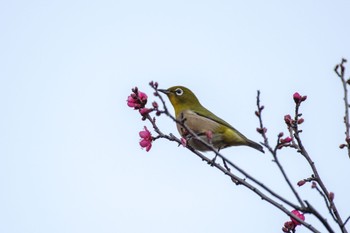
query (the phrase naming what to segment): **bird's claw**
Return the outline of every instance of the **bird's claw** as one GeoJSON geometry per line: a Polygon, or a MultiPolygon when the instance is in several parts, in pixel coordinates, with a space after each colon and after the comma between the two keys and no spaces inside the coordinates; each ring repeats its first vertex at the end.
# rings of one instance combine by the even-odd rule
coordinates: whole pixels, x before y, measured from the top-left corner
{"type": "Polygon", "coordinates": [[[209,165],[214,166],[214,165],[216,161],[217,155],[215,155],[215,156],[212,160],[208,161],[208,163],[209,165]]]}

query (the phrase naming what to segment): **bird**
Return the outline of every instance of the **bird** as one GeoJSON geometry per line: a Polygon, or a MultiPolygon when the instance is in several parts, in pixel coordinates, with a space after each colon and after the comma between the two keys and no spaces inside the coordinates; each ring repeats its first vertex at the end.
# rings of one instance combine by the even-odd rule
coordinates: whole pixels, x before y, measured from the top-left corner
{"type": "Polygon", "coordinates": [[[158,91],[165,94],[170,101],[175,111],[175,115],[177,122],[177,129],[181,136],[186,139],[186,143],[196,150],[203,152],[212,150],[202,142],[188,132],[183,125],[184,125],[196,134],[200,138],[210,144],[219,151],[222,149],[233,146],[249,146],[263,153],[264,153],[263,146],[251,140],[246,137],[227,122],[217,116],[202,105],[194,93],[189,89],[183,86],[174,86],[167,89],[158,89],[158,91]]]}

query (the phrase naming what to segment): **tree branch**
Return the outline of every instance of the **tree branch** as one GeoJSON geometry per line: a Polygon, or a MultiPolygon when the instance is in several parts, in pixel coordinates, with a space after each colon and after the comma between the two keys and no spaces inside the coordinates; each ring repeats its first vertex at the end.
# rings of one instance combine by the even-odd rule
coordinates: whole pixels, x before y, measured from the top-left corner
{"type": "Polygon", "coordinates": [[[345,113],[344,117],[345,131],[346,138],[345,139],[346,144],[341,144],[340,147],[343,148],[346,146],[348,149],[348,155],[350,159],[350,132],[349,113],[349,108],[350,106],[348,100],[348,95],[347,84],[350,84],[350,79],[346,80],[345,79],[345,68],[344,63],[348,62],[347,61],[347,60],[343,58],[340,64],[337,64],[334,69],[335,72],[340,79],[342,83],[344,95],[343,99],[344,101],[345,113]],[[340,72],[339,70],[340,68],[340,72]]]}
{"type": "MultiPolygon", "coordinates": [[[[299,153],[302,154],[308,163],[312,170],[315,178],[315,180],[319,185],[324,195],[327,199],[330,204],[330,206],[336,218],[336,221],[338,225],[343,233],[347,233],[347,232],[346,228],[345,228],[341,217],[332,198],[330,198],[329,192],[326,187],[322,180],[316,167],[315,164],[309,155],[304,146],[301,139],[300,134],[302,132],[298,127],[298,122],[299,118],[301,115],[299,112],[300,103],[296,103],[294,124],[292,124],[292,128],[294,133],[294,136],[297,142],[298,150],[299,153]]],[[[327,221],[326,222],[324,218],[318,218],[323,224],[328,230],[329,225],[327,221]]],[[[316,217],[318,217],[317,214],[316,217]]]]}
{"type": "Polygon", "coordinates": [[[256,114],[259,120],[260,128],[263,130],[258,130],[261,134],[264,140],[264,146],[269,150],[272,155],[274,159],[273,161],[275,162],[283,176],[289,187],[298,201],[301,206],[302,209],[306,209],[304,203],[300,197],[296,190],[293,186],[285,171],[278,158],[277,154],[277,150],[279,147],[279,140],[282,136],[278,136],[278,140],[275,149],[272,150],[272,148],[269,144],[267,134],[266,136],[267,129],[264,127],[262,119],[262,111],[264,107],[260,105],[260,92],[258,89],[257,94],[257,106],[258,110],[257,113],[259,114],[256,114]]]}

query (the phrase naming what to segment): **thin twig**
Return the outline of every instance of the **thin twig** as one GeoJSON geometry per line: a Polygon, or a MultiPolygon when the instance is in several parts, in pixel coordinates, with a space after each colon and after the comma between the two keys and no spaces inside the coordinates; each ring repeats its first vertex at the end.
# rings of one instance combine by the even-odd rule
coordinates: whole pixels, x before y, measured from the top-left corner
{"type": "Polygon", "coordinates": [[[259,120],[260,126],[261,131],[260,129],[261,134],[264,139],[264,146],[269,150],[273,157],[275,162],[283,176],[289,187],[300,204],[303,210],[304,208],[305,210],[305,205],[300,196],[296,190],[293,186],[283,167],[280,162],[277,155],[277,150],[279,146],[278,142],[274,150],[272,148],[269,144],[267,135],[266,134],[266,129],[263,124],[262,117],[262,112],[263,108],[260,104],[260,92],[258,89],[257,94],[257,102],[258,114],[256,114],[259,120]]]}
{"type": "Polygon", "coordinates": [[[350,219],[350,215],[345,221],[343,225],[344,227],[350,219]]]}
{"type": "MultiPolygon", "coordinates": [[[[323,220],[322,223],[324,222],[328,222],[327,221],[324,217],[323,219],[322,215],[307,201],[304,202],[306,203],[308,207],[312,212],[319,220],[321,219],[323,220]]],[[[331,228],[329,224],[324,224],[325,228],[327,229],[329,233],[334,233],[334,230],[331,228]]]]}
{"type": "MultiPolygon", "coordinates": [[[[239,177],[233,174],[230,170],[225,167],[222,166],[218,163],[212,163],[212,160],[205,156],[201,153],[193,148],[189,146],[185,147],[206,162],[212,166],[216,168],[222,172],[226,175],[228,175],[235,184],[241,184],[255,193],[263,200],[267,201],[268,202],[283,212],[303,225],[311,231],[316,233],[320,233],[320,231],[319,231],[310,224],[298,218],[294,218],[296,217],[287,209],[285,207],[274,200],[246,181],[246,180],[239,177]]],[[[151,122],[155,130],[159,135],[162,138],[169,139],[167,140],[178,142],[176,143],[181,143],[181,140],[172,135],[172,137],[164,134],[159,129],[156,125],[155,121],[148,115],[146,118],[151,122]]],[[[229,163],[229,161],[223,157],[224,160],[229,163]]],[[[217,154],[221,157],[222,155],[217,154]]]]}
{"type": "Polygon", "coordinates": [[[345,68],[344,63],[348,62],[347,61],[347,60],[343,58],[340,64],[337,64],[334,69],[335,72],[341,80],[343,88],[344,96],[343,98],[344,102],[345,111],[344,122],[346,130],[345,133],[346,137],[345,139],[348,150],[348,155],[350,159],[350,130],[349,113],[349,109],[348,94],[347,85],[349,81],[350,80],[346,81],[345,78],[345,68]],[[340,73],[339,71],[340,68],[340,73]]]}
{"type": "MultiPolygon", "coordinates": [[[[326,187],[321,178],[315,165],[313,161],[306,150],[302,142],[300,135],[301,130],[299,130],[298,125],[298,119],[301,115],[299,112],[300,103],[296,103],[294,124],[293,126],[294,136],[297,142],[298,148],[298,152],[302,154],[308,163],[312,170],[316,181],[319,184],[322,191],[324,195],[327,199],[336,218],[336,221],[338,225],[343,233],[347,233],[347,232],[346,228],[345,228],[341,217],[338,211],[334,202],[329,196],[329,192],[326,187]]],[[[330,228],[329,223],[323,218],[321,218],[316,215],[315,215],[322,223],[327,229],[330,228]]]]}
{"type": "MultiPolygon", "coordinates": [[[[228,168],[227,170],[227,165],[224,167],[217,163],[211,160],[198,151],[188,145],[185,147],[198,156],[212,166],[215,167],[221,171],[226,175],[230,176],[232,181],[233,179],[235,184],[241,184],[251,190],[259,196],[264,200],[268,202],[285,213],[289,216],[297,221],[313,232],[320,232],[310,224],[300,219],[295,217],[292,213],[281,204],[272,199],[255,187],[247,182],[246,179],[242,179],[235,175],[228,168]]],[[[233,163],[221,154],[210,144],[209,144],[201,138],[190,129],[182,122],[179,121],[168,112],[166,108],[164,108],[164,114],[165,114],[178,124],[179,124],[186,129],[188,133],[198,140],[209,149],[215,153],[215,155],[221,158],[231,166],[244,175],[244,176],[252,181],[276,198],[285,203],[296,209],[301,210],[301,208],[287,200],[281,196],[277,194],[262,183],[250,175],[242,169],[233,163]]],[[[153,87],[156,92],[156,96],[158,96],[162,103],[165,107],[165,102],[161,96],[158,93],[157,89],[153,87]]],[[[181,143],[181,140],[172,138],[172,140],[181,143]]],[[[156,122],[151,121],[153,125],[156,122]]],[[[156,133],[159,129],[155,129],[156,133]]]]}
{"type": "Polygon", "coordinates": [[[333,213],[330,205],[327,198],[320,188],[319,188],[316,186],[315,188],[318,192],[323,198],[328,209],[330,213],[330,214],[334,220],[336,223],[337,221],[337,220],[333,213]]]}
{"type": "MultiPolygon", "coordinates": [[[[164,108],[164,112],[163,113],[165,114],[178,124],[179,124],[190,134],[197,140],[199,141],[210,150],[215,153],[215,155],[226,161],[227,163],[246,177],[246,178],[251,180],[262,188],[276,198],[295,209],[299,210],[303,210],[299,206],[291,202],[275,192],[264,184],[249,174],[241,168],[232,162],[220,153],[210,144],[209,144],[201,138],[189,128],[187,126],[184,122],[178,120],[168,112],[167,108],[164,108]]],[[[156,92],[156,96],[158,96],[164,106],[165,106],[165,102],[161,95],[159,95],[158,90],[154,88],[156,92]]],[[[209,162],[212,163],[212,161],[209,162]]]]}

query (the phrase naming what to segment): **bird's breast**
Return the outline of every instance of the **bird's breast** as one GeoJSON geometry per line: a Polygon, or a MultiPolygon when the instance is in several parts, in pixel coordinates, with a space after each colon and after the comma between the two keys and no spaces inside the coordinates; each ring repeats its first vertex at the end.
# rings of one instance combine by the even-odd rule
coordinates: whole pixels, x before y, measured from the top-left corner
{"type": "MultiPolygon", "coordinates": [[[[184,123],[187,127],[197,134],[207,133],[208,132],[217,133],[220,129],[222,125],[210,119],[200,115],[191,110],[187,110],[180,112],[177,116],[177,120],[184,123]]],[[[180,124],[176,124],[179,132],[182,136],[186,136],[188,133],[184,127],[180,124]]]]}

